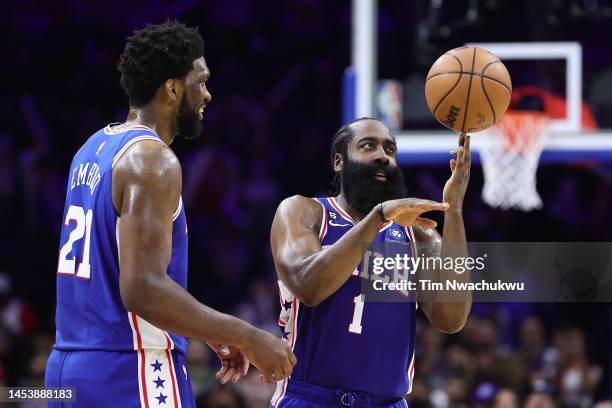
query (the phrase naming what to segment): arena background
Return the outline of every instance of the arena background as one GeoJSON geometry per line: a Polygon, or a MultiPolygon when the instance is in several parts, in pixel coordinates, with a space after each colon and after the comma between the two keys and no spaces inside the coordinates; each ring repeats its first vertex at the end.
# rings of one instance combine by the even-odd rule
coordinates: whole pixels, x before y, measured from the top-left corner
{"type": "MultiPolygon", "coordinates": [[[[53,342],[55,281],[59,236],[69,160],[88,136],[106,124],[125,120],[127,108],[116,67],[126,37],[135,29],[172,17],[199,27],[206,44],[205,56],[212,73],[209,85],[214,101],[206,108],[203,137],[191,143],[177,138],[173,146],[183,165],[185,203],[190,231],[190,292],[206,304],[241,317],[275,333],[279,305],[267,234],[279,200],[294,194],[326,195],[331,179],[329,152],[330,138],[341,123],[343,78],[351,60],[351,2],[318,0],[144,1],[71,1],[15,0],[4,2],[0,20],[1,67],[0,120],[0,385],[42,385],[46,358],[53,342]]],[[[541,406],[587,407],[611,398],[611,309],[609,303],[477,303],[463,332],[450,336],[435,332],[422,317],[418,332],[415,385],[408,399],[410,407],[481,407],[524,406],[534,391],[550,395],[552,399],[540,398],[541,406]]],[[[423,78],[434,59],[446,50],[471,42],[522,41],[578,41],[583,47],[583,96],[599,130],[612,126],[612,44],[612,1],[588,0],[505,1],[501,0],[422,1],[384,0],[377,6],[379,77],[394,78],[406,85],[410,78],[423,78]]],[[[481,201],[482,170],[475,164],[464,207],[467,236],[470,241],[610,241],[612,233],[611,157],[604,152],[598,160],[575,162],[569,157],[539,168],[538,186],[545,208],[527,213],[491,209],[481,201]]],[[[204,345],[192,342],[189,354],[191,377],[201,407],[264,407],[273,388],[258,385],[254,374],[236,386],[218,386],[214,378],[217,362],[204,345]]],[[[449,165],[437,162],[403,163],[410,196],[440,200],[449,165]]],[[[415,122],[406,117],[422,94],[404,87],[404,129],[442,129],[430,116],[415,122]]],[[[534,85],[562,94],[562,74],[557,67],[540,67],[549,80],[534,85]]]]}

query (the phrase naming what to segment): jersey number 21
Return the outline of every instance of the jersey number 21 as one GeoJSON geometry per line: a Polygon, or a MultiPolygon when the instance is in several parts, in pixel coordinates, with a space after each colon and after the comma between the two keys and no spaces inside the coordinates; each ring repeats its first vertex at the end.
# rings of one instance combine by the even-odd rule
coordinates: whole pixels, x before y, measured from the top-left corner
{"type": "Polygon", "coordinates": [[[93,216],[91,208],[85,213],[83,207],[71,205],[68,209],[65,221],[63,226],[68,226],[71,222],[75,222],[75,227],[70,234],[67,241],[62,247],[59,254],[58,271],[59,274],[75,275],[77,278],[90,279],[91,268],[89,263],[89,259],[91,232],[91,227],[93,216]],[[76,254],[69,258],[68,255],[70,253],[75,242],[84,238],[82,260],[76,268],[76,254]]]}

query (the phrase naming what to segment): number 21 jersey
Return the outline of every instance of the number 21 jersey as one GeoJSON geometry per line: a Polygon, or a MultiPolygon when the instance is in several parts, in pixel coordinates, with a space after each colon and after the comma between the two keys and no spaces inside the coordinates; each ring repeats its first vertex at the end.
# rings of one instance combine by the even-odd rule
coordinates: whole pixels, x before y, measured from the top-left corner
{"type": "MultiPolygon", "coordinates": [[[[92,350],[123,351],[149,349],[175,349],[184,353],[186,348],[186,339],[159,329],[125,308],[120,295],[119,282],[119,239],[118,235],[120,218],[114,207],[112,199],[112,168],[131,145],[146,140],[164,143],[153,130],[139,125],[120,132],[114,131],[110,125],[92,135],[76,154],[70,168],[61,234],[57,276],[56,342],[54,347],[59,350],[92,350]]],[[[173,217],[172,246],[172,257],[167,272],[170,277],[184,288],[187,284],[187,229],[184,209],[180,200],[173,217]]]]}

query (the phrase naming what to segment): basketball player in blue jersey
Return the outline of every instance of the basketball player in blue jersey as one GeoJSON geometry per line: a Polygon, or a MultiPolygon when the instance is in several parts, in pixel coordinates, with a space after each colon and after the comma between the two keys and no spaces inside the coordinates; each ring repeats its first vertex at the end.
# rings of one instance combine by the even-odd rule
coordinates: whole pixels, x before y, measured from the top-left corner
{"type": "Polygon", "coordinates": [[[130,109],[125,123],[109,125],[92,135],[75,155],[69,174],[57,274],[56,342],[48,361],[45,381],[47,387],[75,387],[76,403],[48,405],[78,407],[195,407],[185,361],[186,337],[209,342],[221,358],[222,366],[217,376],[221,382],[236,381],[245,375],[251,362],[261,371],[261,381],[270,382],[288,377],[297,360],[285,342],[238,319],[218,312],[200,303],[187,292],[187,223],[181,196],[182,180],[180,164],[169,146],[177,134],[190,140],[199,135],[205,105],[212,99],[206,85],[210,73],[203,55],[203,41],[197,31],[173,20],[159,25],[149,25],[129,38],[120,62],[121,84],[129,99],[130,109]]]}
{"type": "MultiPolygon", "coordinates": [[[[283,336],[299,359],[289,379],[277,382],[277,390],[270,403],[270,407],[406,407],[404,397],[410,390],[414,372],[415,302],[410,297],[398,302],[368,301],[361,284],[372,279],[371,268],[366,267],[369,247],[386,248],[393,244],[395,255],[466,257],[467,251],[461,209],[469,178],[470,166],[469,136],[461,135],[458,149],[450,163],[452,174],[443,190],[443,203],[405,197],[404,179],[396,161],[396,141],[386,127],[375,119],[363,118],[345,125],[335,135],[332,144],[332,164],[335,174],[333,196],[314,199],[296,196],[284,200],[278,208],[271,231],[272,252],[279,279],[281,306],[280,326],[283,336]],[[435,229],[436,223],[420,216],[427,211],[444,211],[443,238],[435,229]]],[[[465,324],[471,305],[471,292],[417,293],[419,304],[434,327],[446,333],[458,332],[465,324]]],[[[453,270],[436,270],[426,276],[436,282],[450,278],[467,282],[470,274],[457,275],[453,270]]],[[[396,268],[392,279],[409,278],[408,272],[401,276],[396,268]]]]}

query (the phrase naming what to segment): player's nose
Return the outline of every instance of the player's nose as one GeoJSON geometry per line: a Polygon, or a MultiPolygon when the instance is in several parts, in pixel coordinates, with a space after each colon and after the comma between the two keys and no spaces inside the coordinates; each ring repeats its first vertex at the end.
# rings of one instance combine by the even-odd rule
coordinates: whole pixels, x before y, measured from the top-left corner
{"type": "Polygon", "coordinates": [[[212,97],[211,93],[207,90],[206,89],[204,96],[205,103],[209,103],[212,99],[212,97]]]}
{"type": "Polygon", "coordinates": [[[391,158],[387,151],[385,150],[383,146],[379,146],[375,153],[375,158],[373,159],[377,162],[380,162],[385,164],[389,163],[391,158]]]}

